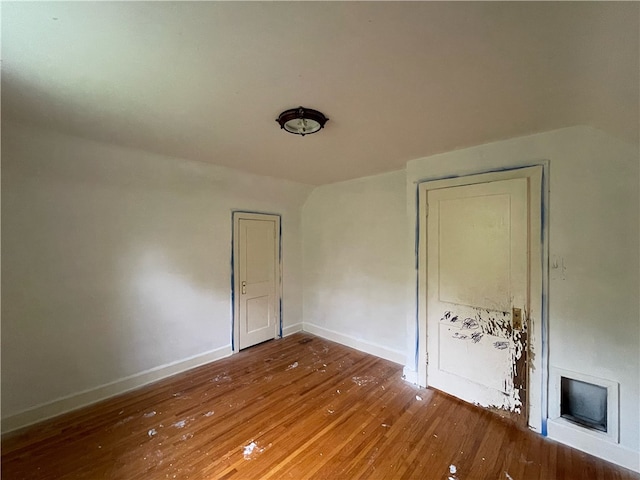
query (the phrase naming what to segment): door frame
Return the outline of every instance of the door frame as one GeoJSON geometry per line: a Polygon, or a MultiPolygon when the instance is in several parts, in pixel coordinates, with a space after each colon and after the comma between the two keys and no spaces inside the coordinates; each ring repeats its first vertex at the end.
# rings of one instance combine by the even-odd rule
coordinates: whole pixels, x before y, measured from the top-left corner
{"type": "Polygon", "coordinates": [[[427,195],[429,190],[520,178],[528,178],[529,209],[529,280],[528,349],[527,393],[526,404],[528,416],[527,423],[531,429],[546,435],[548,363],[547,323],[548,319],[547,291],[548,287],[548,235],[546,207],[548,203],[548,188],[546,179],[548,175],[548,162],[536,165],[496,171],[485,171],[456,177],[427,180],[417,183],[417,196],[416,252],[417,260],[417,318],[418,334],[417,343],[418,383],[422,386],[428,386],[427,369],[427,268],[427,195]]]}
{"type": "Polygon", "coordinates": [[[276,338],[282,338],[283,334],[283,310],[282,287],[282,230],[281,215],[276,213],[272,213],[241,210],[232,210],[231,278],[231,337],[232,351],[234,354],[239,352],[239,324],[238,319],[240,298],[237,292],[241,292],[240,281],[238,256],[239,240],[239,236],[238,232],[240,219],[259,220],[274,220],[276,223],[276,232],[277,236],[276,249],[276,278],[275,285],[276,289],[277,315],[277,327],[276,338]]]}

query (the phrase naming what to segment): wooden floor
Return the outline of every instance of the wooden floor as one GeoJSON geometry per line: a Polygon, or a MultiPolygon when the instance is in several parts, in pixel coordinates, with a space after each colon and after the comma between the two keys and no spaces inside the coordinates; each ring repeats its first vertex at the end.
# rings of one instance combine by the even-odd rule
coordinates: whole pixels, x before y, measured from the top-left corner
{"type": "Polygon", "coordinates": [[[2,479],[215,479],[454,479],[458,480],[481,479],[640,479],[639,475],[513,426],[499,416],[464,403],[436,391],[420,389],[401,380],[401,366],[306,334],[298,334],[251,348],[231,357],[190,371],[136,391],[72,413],[2,439],[2,479]]]}

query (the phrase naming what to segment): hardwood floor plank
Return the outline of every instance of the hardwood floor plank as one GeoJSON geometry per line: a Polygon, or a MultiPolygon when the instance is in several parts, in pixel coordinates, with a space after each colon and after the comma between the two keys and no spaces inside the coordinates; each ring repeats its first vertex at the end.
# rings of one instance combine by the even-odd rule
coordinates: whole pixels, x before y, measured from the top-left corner
{"type": "Polygon", "coordinates": [[[255,346],[238,354],[6,436],[2,441],[2,478],[11,480],[88,479],[232,479],[449,479],[463,480],[478,479],[605,479],[640,480],[639,475],[518,428],[496,414],[462,402],[441,392],[418,388],[403,381],[400,365],[303,333],[255,346]]]}

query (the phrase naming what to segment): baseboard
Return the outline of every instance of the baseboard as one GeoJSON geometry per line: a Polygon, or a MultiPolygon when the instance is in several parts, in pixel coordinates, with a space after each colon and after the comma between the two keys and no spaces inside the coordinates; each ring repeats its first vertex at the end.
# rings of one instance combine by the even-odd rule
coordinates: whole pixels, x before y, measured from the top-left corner
{"type": "Polygon", "coordinates": [[[404,380],[415,385],[418,385],[418,372],[405,366],[403,369],[403,376],[404,380]]]}
{"type": "Polygon", "coordinates": [[[610,462],[621,466],[636,472],[640,472],[640,452],[634,451],[626,448],[618,444],[609,442],[591,435],[577,431],[560,422],[553,419],[548,419],[547,423],[548,433],[548,437],[559,442],[610,462]]]}
{"type": "Polygon", "coordinates": [[[1,419],[1,430],[3,435],[39,422],[138,388],[162,379],[185,371],[226,357],[232,354],[231,344],[211,351],[169,364],[161,366],[111,382],[107,384],[54,400],[54,401],[39,405],[1,419]]]}
{"type": "Polygon", "coordinates": [[[341,344],[388,360],[400,364],[404,364],[406,359],[406,353],[404,352],[391,349],[347,335],[312,324],[308,323],[303,323],[303,330],[307,332],[341,344]]]}
{"type": "Polygon", "coordinates": [[[291,325],[283,328],[283,337],[285,337],[298,332],[303,331],[303,324],[301,323],[296,323],[298,324],[291,325]]]}

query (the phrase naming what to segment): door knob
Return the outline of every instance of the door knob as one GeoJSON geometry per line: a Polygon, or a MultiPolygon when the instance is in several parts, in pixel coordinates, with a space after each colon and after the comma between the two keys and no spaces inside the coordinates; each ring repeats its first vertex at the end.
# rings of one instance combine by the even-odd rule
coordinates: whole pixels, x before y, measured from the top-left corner
{"type": "Polygon", "coordinates": [[[242,285],[242,294],[246,294],[246,281],[243,281],[241,285],[242,285]]]}

